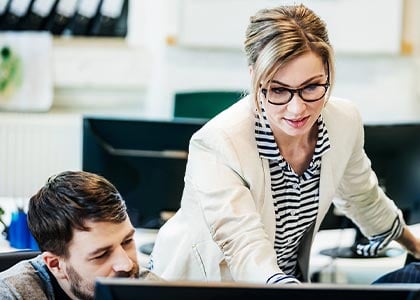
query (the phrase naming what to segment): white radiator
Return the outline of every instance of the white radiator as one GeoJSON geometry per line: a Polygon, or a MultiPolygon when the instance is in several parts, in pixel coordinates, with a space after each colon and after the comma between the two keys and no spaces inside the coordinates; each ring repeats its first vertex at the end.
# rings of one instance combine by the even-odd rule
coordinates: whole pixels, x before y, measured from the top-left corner
{"type": "Polygon", "coordinates": [[[81,122],[81,115],[51,113],[45,114],[21,113],[0,113],[0,197],[25,198],[30,197],[46,182],[47,178],[53,174],[66,170],[81,170],[82,139],[81,122]]]}

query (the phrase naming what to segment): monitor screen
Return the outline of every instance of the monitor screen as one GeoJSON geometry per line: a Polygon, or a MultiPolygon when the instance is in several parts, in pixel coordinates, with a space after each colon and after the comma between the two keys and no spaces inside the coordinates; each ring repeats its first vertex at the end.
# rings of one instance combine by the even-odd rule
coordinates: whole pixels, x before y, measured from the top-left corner
{"type": "Polygon", "coordinates": [[[420,223],[420,123],[413,123],[409,124],[375,125],[365,125],[365,151],[371,160],[373,169],[377,175],[380,184],[383,188],[388,196],[401,208],[408,224],[420,223]]]}
{"type": "Polygon", "coordinates": [[[106,300],[125,300],[158,299],[206,300],[215,299],[219,300],[228,299],[228,300],[237,299],[245,300],[250,299],[262,299],[266,300],[273,299],[311,299],[315,298],[325,300],[367,300],[378,299],[385,300],[418,299],[420,286],[416,284],[408,285],[351,285],[329,284],[313,284],[305,283],[297,285],[265,285],[234,283],[224,283],[220,282],[216,283],[180,282],[161,282],[143,281],[134,279],[112,278],[100,278],[96,281],[95,290],[95,299],[106,300]]]}
{"type": "Polygon", "coordinates": [[[100,117],[83,117],[83,144],[82,169],[91,172],[102,175],[115,185],[125,200],[130,218],[135,227],[152,228],[159,228],[162,222],[161,217],[162,212],[174,212],[179,208],[184,184],[184,177],[188,151],[189,141],[193,133],[203,125],[204,121],[196,119],[179,119],[163,121],[153,120],[100,117]]]}

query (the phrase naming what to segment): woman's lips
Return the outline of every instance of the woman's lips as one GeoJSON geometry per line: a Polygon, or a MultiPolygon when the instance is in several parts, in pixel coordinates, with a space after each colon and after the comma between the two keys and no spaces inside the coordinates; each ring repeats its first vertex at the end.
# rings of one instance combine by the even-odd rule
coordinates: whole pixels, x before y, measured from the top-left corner
{"type": "Polygon", "coordinates": [[[309,115],[308,117],[306,117],[298,119],[290,119],[284,118],[287,123],[294,128],[300,128],[304,126],[308,120],[309,119],[309,115]]]}

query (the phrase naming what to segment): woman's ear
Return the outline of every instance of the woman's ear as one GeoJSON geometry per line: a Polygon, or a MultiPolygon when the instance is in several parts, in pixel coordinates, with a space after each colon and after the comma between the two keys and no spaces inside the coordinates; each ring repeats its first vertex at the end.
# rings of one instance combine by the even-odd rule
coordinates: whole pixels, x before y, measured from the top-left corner
{"type": "Polygon", "coordinates": [[[50,271],[55,277],[59,279],[63,279],[67,278],[67,276],[65,270],[65,264],[63,260],[58,256],[50,252],[46,251],[42,254],[42,256],[44,261],[46,265],[50,271]]]}
{"type": "Polygon", "coordinates": [[[251,76],[252,78],[253,72],[253,66],[251,65],[248,66],[249,72],[249,73],[251,76]]]}

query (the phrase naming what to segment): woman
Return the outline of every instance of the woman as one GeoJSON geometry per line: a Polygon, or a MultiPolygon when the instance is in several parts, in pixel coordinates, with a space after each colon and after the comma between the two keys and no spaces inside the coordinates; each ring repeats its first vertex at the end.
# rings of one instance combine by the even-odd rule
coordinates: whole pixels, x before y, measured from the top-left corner
{"type": "Polygon", "coordinates": [[[333,200],[338,207],[359,226],[363,233],[370,238],[370,245],[359,246],[358,253],[373,256],[395,238],[416,256],[420,257],[420,243],[410,232],[405,224],[400,211],[381,189],[363,148],[364,137],[362,121],[356,108],[350,101],[329,97],[334,77],[333,52],[324,22],[304,5],[261,10],[251,18],[246,34],[245,47],[252,79],[250,95],[246,97],[211,120],[192,137],[185,179],[185,186],[180,210],[160,229],[152,255],[151,266],[154,272],[168,280],[195,280],[222,281],[226,280],[273,283],[297,283],[308,280],[308,268],[311,244],[320,224],[333,200]]]}

